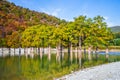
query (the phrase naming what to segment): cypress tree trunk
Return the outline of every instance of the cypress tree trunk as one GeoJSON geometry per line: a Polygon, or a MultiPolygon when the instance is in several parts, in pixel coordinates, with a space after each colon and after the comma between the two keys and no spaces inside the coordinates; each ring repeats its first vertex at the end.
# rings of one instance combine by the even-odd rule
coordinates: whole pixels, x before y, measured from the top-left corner
{"type": "Polygon", "coordinates": [[[44,68],[44,46],[42,49],[42,68],[44,68]]]}
{"type": "Polygon", "coordinates": [[[9,46],[8,50],[9,48],[9,58],[11,54],[11,48],[9,46]]]}
{"type": "Polygon", "coordinates": [[[79,49],[79,63],[81,69],[82,63],[82,51],[83,50],[79,49]]]}
{"type": "Polygon", "coordinates": [[[62,49],[62,58],[64,58],[64,47],[62,47],[63,51],[62,49]]]}
{"type": "Polygon", "coordinates": [[[70,53],[71,63],[72,65],[73,57],[73,52],[72,47],[72,43],[70,41],[70,53]]]}
{"type": "Polygon", "coordinates": [[[24,52],[24,56],[25,54],[25,48],[23,48],[24,52]]]}
{"type": "Polygon", "coordinates": [[[14,49],[14,57],[15,55],[15,47],[14,49]]]}
{"type": "Polygon", "coordinates": [[[96,61],[98,58],[98,48],[97,46],[95,51],[96,57],[96,61]]]}
{"type": "Polygon", "coordinates": [[[40,58],[42,61],[42,48],[40,48],[40,58]]]}
{"type": "Polygon", "coordinates": [[[24,50],[24,56],[25,54],[25,48],[23,48],[24,50]]]}
{"type": "Polygon", "coordinates": [[[61,66],[62,68],[62,59],[63,61],[62,56],[62,43],[61,41],[60,50],[60,56],[61,66]]]}
{"type": "Polygon", "coordinates": [[[44,37],[42,40],[42,48],[43,46],[42,53],[42,68],[44,68],[44,37]]]}
{"type": "Polygon", "coordinates": [[[106,58],[108,61],[109,55],[108,56],[109,51],[108,48],[106,48],[106,58]]]}
{"type": "Polygon", "coordinates": [[[49,44],[48,51],[48,59],[50,62],[51,58],[51,48],[49,44]]]}
{"type": "Polygon", "coordinates": [[[19,47],[19,58],[21,55],[21,47],[19,47]]]}
{"type": "Polygon", "coordinates": [[[40,53],[40,48],[38,46],[38,54],[37,55],[41,54],[40,53]]]}
{"type": "Polygon", "coordinates": [[[78,53],[79,55],[78,54],[80,68],[81,68],[82,64],[82,37],[79,37],[79,49],[78,53]]]}
{"type": "Polygon", "coordinates": [[[84,46],[84,57],[86,60],[86,48],[84,46]]]}
{"type": "Polygon", "coordinates": [[[25,54],[27,60],[28,57],[28,48],[25,48],[25,54]]]}
{"type": "Polygon", "coordinates": [[[20,73],[21,71],[21,56],[20,58],[21,54],[21,47],[19,47],[19,58],[18,67],[20,73]]]}
{"type": "Polygon", "coordinates": [[[4,57],[3,48],[3,46],[1,49],[2,57],[4,57]]]}
{"type": "Polygon", "coordinates": [[[58,61],[58,46],[56,46],[56,61],[58,61]]]}
{"type": "Polygon", "coordinates": [[[34,57],[34,48],[32,46],[30,49],[30,53],[32,60],[34,57]]]}
{"type": "Polygon", "coordinates": [[[57,47],[56,45],[56,61],[60,62],[60,53],[59,49],[60,45],[59,43],[57,47]]]}
{"type": "Polygon", "coordinates": [[[78,53],[77,46],[76,45],[75,52],[76,63],[77,65],[78,53]]]}
{"type": "Polygon", "coordinates": [[[35,51],[33,51],[34,54],[38,54],[38,48],[35,48],[35,51]]]}
{"type": "Polygon", "coordinates": [[[68,38],[68,68],[70,65],[70,42],[68,38]]]}
{"type": "Polygon", "coordinates": [[[92,59],[91,56],[91,47],[89,47],[88,50],[88,60],[90,61],[92,59]]]}

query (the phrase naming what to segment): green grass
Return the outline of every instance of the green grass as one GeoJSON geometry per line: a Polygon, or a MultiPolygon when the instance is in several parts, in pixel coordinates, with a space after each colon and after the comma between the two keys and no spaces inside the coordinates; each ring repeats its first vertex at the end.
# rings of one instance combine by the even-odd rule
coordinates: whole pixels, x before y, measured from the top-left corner
{"type": "MultiPolygon", "coordinates": [[[[79,66],[74,57],[72,64],[69,67],[68,64],[67,55],[65,55],[65,56],[62,61],[63,61],[62,64],[58,62],[57,63],[55,59],[56,59],[55,54],[52,55],[52,58],[50,62],[47,59],[47,55],[44,56],[44,60],[42,60],[45,62],[41,62],[43,61],[39,58],[39,56],[35,56],[34,59],[29,58],[27,59],[26,60],[25,56],[21,56],[20,59],[18,56],[10,57],[3,57],[5,58],[0,57],[0,80],[53,80],[53,79],[64,75],[67,74],[71,73],[71,71],[75,71],[81,68],[79,66]]],[[[99,58],[97,59],[96,60],[94,56],[91,61],[88,60],[83,58],[82,61],[82,67],[81,67],[82,69],[85,68],[94,66],[107,63],[109,62],[113,62],[120,61],[120,56],[111,55],[108,60],[106,60],[104,55],[99,55],[99,58]]]]}

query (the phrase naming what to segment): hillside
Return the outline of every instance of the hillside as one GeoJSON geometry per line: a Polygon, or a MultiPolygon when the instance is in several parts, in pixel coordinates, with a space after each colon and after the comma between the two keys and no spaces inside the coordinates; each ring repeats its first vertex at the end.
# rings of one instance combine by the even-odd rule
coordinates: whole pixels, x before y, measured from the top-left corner
{"type": "Polygon", "coordinates": [[[7,35],[11,35],[13,31],[23,31],[28,27],[34,25],[43,24],[57,26],[55,25],[59,25],[61,20],[53,16],[43,13],[29,10],[29,9],[18,6],[17,6],[13,3],[11,3],[5,0],[0,0],[0,37],[5,37],[7,35]]]}
{"type": "Polygon", "coordinates": [[[112,32],[117,33],[115,32],[120,32],[120,26],[112,26],[114,27],[110,27],[112,31],[112,32]]]}

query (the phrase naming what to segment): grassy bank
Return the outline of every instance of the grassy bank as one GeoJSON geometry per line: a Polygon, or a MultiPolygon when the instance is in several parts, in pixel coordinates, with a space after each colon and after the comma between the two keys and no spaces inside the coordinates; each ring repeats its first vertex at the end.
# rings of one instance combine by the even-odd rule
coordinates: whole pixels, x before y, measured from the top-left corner
{"type": "MultiPolygon", "coordinates": [[[[40,56],[36,56],[32,59],[30,58],[26,59],[25,56],[17,57],[19,56],[9,57],[10,56],[4,57],[5,58],[0,57],[0,80],[52,80],[57,77],[64,76],[62,75],[68,74],[79,69],[80,69],[80,67],[78,62],[79,61],[74,58],[72,63],[70,64],[68,64],[68,59],[66,54],[61,63],[55,61],[57,60],[55,60],[56,58],[54,53],[52,56],[52,57],[51,61],[48,61],[47,58],[46,54],[42,60],[38,57],[40,56]]],[[[81,67],[82,69],[85,68],[93,66],[102,64],[110,62],[120,61],[120,56],[111,55],[108,60],[106,60],[104,55],[99,55],[99,57],[100,58],[96,59],[93,54],[92,58],[93,57],[91,61],[86,60],[88,59],[83,58],[82,61],[82,67],[81,67]]]]}

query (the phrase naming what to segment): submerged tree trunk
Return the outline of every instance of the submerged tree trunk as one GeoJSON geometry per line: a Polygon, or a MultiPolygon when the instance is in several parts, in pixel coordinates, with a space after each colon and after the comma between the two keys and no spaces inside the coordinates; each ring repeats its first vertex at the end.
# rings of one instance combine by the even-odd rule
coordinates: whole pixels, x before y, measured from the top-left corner
{"type": "Polygon", "coordinates": [[[92,59],[91,56],[91,47],[89,47],[88,50],[88,60],[90,61],[92,59]]]}
{"type": "Polygon", "coordinates": [[[21,71],[21,47],[19,47],[19,60],[18,64],[19,66],[18,67],[20,73],[21,71]]]}
{"type": "Polygon", "coordinates": [[[62,60],[63,62],[62,53],[62,44],[61,42],[60,49],[60,56],[61,66],[62,68],[62,60]]]}
{"type": "Polygon", "coordinates": [[[40,57],[42,61],[42,55],[43,57],[42,52],[42,48],[40,48],[40,57]]]}
{"type": "Polygon", "coordinates": [[[78,54],[77,45],[75,48],[75,54],[76,62],[77,64],[78,54]]]}
{"type": "Polygon", "coordinates": [[[78,54],[79,58],[78,56],[79,60],[79,64],[81,68],[82,64],[82,37],[79,37],[79,49],[78,54]]]}
{"type": "Polygon", "coordinates": [[[21,55],[21,47],[19,47],[19,58],[21,55]]]}
{"type": "Polygon", "coordinates": [[[27,60],[28,56],[28,48],[23,49],[26,51],[24,52],[27,60]]]}
{"type": "Polygon", "coordinates": [[[81,46],[78,51],[78,52],[79,64],[81,68],[82,65],[82,51],[81,46]]]}
{"type": "Polygon", "coordinates": [[[3,48],[3,46],[1,49],[2,57],[4,57],[3,48]]]}
{"type": "Polygon", "coordinates": [[[97,60],[99,56],[98,53],[98,48],[97,46],[95,52],[96,56],[96,60],[97,60]]]}
{"type": "Polygon", "coordinates": [[[72,65],[73,57],[73,52],[72,47],[72,43],[70,43],[70,55],[71,63],[72,65]]]}
{"type": "Polygon", "coordinates": [[[25,54],[25,48],[23,48],[24,52],[24,56],[25,54]]]}
{"type": "Polygon", "coordinates": [[[60,43],[57,47],[56,45],[56,61],[60,62],[60,50],[59,52],[60,43]]]}
{"type": "Polygon", "coordinates": [[[14,49],[14,57],[15,55],[15,47],[14,49]]]}
{"type": "Polygon", "coordinates": [[[11,48],[9,46],[8,50],[9,48],[9,57],[11,54],[11,48]]]}
{"type": "Polygon", "coordinates": [[[38,48],[38,54],[36,55],[40,55],[40,48],[38,46],[37,50],[38,48]]]}
{"type": "Polygon", "coordinates": [[[34,48],[32,46],[30,49],[30,53],[32,60],[34,57],[34,48]]]}
{"type": "MultiPolygon", "coordinates": [[[[70,65],[70,55],[71,57],[70,52],[70,42],[69,42],[68,43],[68,68],[70,65]]],[[[68,40],[69,41],[69,38],[68,40]]]]}
{"type": "Polygon", "coordinates": [[[86,48],[84,46],[84,59],[86,59],[86,48]]]}
{"type": "Polygon", "coordinates": [[[62,49],[62,58],[64,58],[64,47],[62,47],[63,51],[62,49]]]}
{"type": "Polygon", "coordinates": [[[50,62],[51,58],[51,46],[49,44],[48,51],[48,59],[50,62]]]}
{"type": "Polygon", "coordinates": [[[41,60],[42,64],[42,68],[44,68],[44,37],[42,40],[42,48],[43,46],[42,51],[42,62],[41,60]]]}
{"type": "Polygon", "coordinates": [[[38,48],[37,47],[33,49],[35,49],[35,51],[33,53],[38,55],[38,48]]]}
{"type": "Polygon", "coordinates": [[[109,57],[109,53],[108,55],[109,51],[107,47],[106,49],[106,59],[110,58],[109,57]]]}

